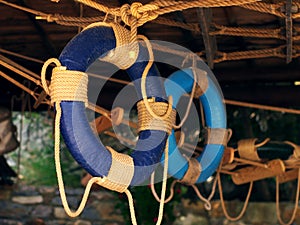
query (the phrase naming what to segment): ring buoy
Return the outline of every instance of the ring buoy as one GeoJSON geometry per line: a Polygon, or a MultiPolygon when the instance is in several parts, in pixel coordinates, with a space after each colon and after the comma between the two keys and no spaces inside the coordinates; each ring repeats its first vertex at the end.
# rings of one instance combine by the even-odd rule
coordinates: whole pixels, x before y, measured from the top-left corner
{"type": "MultiPolygon", "coordinates": [[[[85,110],[85,106],[83,102],[71,101],[61,101],[61,108],[62,112],[61,121],[61,133],[70,152],[76,161],[89,173],[95,177],[106,177],[109,173],[112,162],[112,155],[94,134],[88,122],[85,110]]],[[[59,56],[59,60],[63,66],[67,67],[68,70],[80,71],[85,72],[90,65],[97,59],[109,56],[117,53],[119,45],[117,36],[123,35],[117,32],[127,32],[129,31],[119,25],[110,26],[105,23],[99,23],[85,29],[71,40],[65,47],[59,56]]],[[[160,161],[168,136],[167,132],[156,129],[140,130],[136,146],[131,156],[134,163],[134,173],[129,185],[135,185],[141,183],[148,178],[160,161]]],[[[126,71],[133,82],[139,99],[142,99],[141,88],[141,75],[148,62],[148,52],[141,46],[133,63],[126,71]]],[[[166,95],[162,83],[157,79],[160,75],[154,64],[147,75],[146,89],[148,98],[154,98],[156,102],[164,102],[168,105],[166,95]]]]}
{"type": "MultiPolygon", "coordinates": [[[[223,102],[223,96],[220,89],[212,78],[213,74],[204,74],[196,70],[196,74],[201,76],[198,83],[202,92],[199,98],[204,109],[205,119],[207,128],[210,132],[207,142],[201,155],[197,158],[192,158],[188,160],[181,154],[176,144],[175,132],[174,129],[169,137],[169,168],[168,173],[175,178],[181,180],[185,183],[190,184],[203,182],[215,172],[222,158],[225,146],[224,146],[227,140],[226,119],[226,113],[225,106],[223,102]]],[[[194,81],[192,69],[183,69],[173,73],[164,83],[167,95],[172,95],[173,99],[173,107],[175,108],[181,96],[186,93],[191,93],[194,81]]],[[[211,72],[207,66],[206,72],[211,73],[211,72]]]]}

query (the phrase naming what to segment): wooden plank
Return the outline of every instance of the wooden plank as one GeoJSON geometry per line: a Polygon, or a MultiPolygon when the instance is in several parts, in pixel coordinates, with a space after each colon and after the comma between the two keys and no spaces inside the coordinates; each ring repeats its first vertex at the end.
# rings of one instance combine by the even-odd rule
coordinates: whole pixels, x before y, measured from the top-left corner
{"type": "Polygon", "coordinates": [[[285,18],[285,22],[286,28],[285,26],[286,32],[286,63],[290,63],[292,60],[293,42],[293,28],[292,11],[292,0],[286,0],[285,18]]]}
{"type": "Polygon", "coordinates": [[[299,169],[298,168],[296,169],[289,170],[284,173],[279,175],[278,178],[279,183],[283,183],[291,181],[297,179],[298,177],[299,171],[298,173],[299,169]]]}
{"type": "Polygon", "coordinates": [[[266,164],[267,168],[260,167],[256,166],[250,166],[234,171],[235,173],[232,177],[234,183],[238,185],[248,183],[252,181],[256,181],[276,176],[284,173],[285,171],[285,167],[283,161],[282,161],[278,159],[270,161],[266,164]]]}
{"type": "Polygon", "coordinates": [[[215,36],[213,36],[209,35],[211,25],[212,17],[212,10],[209,8],[201,8],[197,9],[197,18],[198,16],[200,26],[205,48],[205,51],[207,63],[210,68],[213,68],[214,66],[214,60],[215,54],[217,50],[217,44],[215,36]]]}

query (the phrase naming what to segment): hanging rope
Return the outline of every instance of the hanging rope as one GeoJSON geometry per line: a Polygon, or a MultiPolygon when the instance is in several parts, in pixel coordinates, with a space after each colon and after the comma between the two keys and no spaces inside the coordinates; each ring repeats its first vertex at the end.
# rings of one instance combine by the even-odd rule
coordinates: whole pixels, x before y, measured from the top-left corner
{"type": "Polygon", "coordinates": [[[296,217],[298,206],[299,199],[300,185],[300,170],[298,167],[298,179],[296,193],[294,208],[292,215],[289,221],[288,222],[284,222],[281,216],[280,208],[279,203],[280,199],[279,192],[279,184],[278,175],[276,178],[276,210],[277,218],[281,225],[291,225],[295,219],[296,217]]]}
{"type": "Polygon", "coordinates": [[[244,203],[244,205],[240,213],[235,217],[230,216],[226,208],[224,199],[223,195],[223,191],[221,182],[220,173],[220,167],[217,173],[218,185],[220,197],[221,204],[222,206],[223,212],[226,218],[231,221],[236,221],[241,219],[245,213],[248,205],[252,190],[253,186],[253,182],[250,182],[248,193],[246,199],[244,203]]]}

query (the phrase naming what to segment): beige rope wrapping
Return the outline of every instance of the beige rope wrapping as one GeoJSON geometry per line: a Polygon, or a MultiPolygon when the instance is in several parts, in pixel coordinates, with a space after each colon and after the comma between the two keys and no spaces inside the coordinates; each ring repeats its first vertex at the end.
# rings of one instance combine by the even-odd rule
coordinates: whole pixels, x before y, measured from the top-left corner
{"type": "Polygon", "coordinates": [[[211,144],[217,144],[225,146],[227,145],[229,138],[231,135],[228,130],[229,129],[221,128],[206,128],[206,135],[205,139],[206,141],[205,143],[206,145],[211,144]]]}
{"type": "Polygon", "coordinates": [[[93,23],[84,29],[88,29],[92,27],[101,26],[111,27],[113,29],[116,40],[116,47],[108,52],[108,53],[105,57],[101,58],[101,61],[104,61],[109,62],[117,66],[121,69],[126,69],[133,65],[138,57],[139,47],[137,42],[131,43],[130,42],[130,31],[120,25],[121,24],[113,23],[100,22],[96,23],[93,23]]]}
{"type": "Polygon", "coordinates": [[[300,146],[294,143],[289,141],[287,141],[283,142],[293,147],[294,149],[293,148],[293,153],[288,159],[284,161],[284,164],[287,166],[295,166],[300,165],[300,146]]]}
{"type": "MultiPolygon", "coordinates": [[[[159,117],[153,117],[147,109],[144,103],[144,101],[139,101],[137,105],[138,113],[138,132],[145,130],[159,130],[167,132],[169,134],[171,134],[173,125],[175,123],[176,115],[176,111],[173,109],[171,113],[167,118],[163,119],[159,117]]],[[[169,107],[169,103],[159,102],[149,102],[149,104],[151,108],[156,115],[161,116],[165,115],[165,114],[169,107]]]]}
{"type": "Polygon", "coordinates": [[[134,174],[134,163],[132,157],[117,152],[109,146],[105,147],[109,150],[112,156],[112,162],[108,175],[101,180],[96,183],[99,184],[99,185],[111,190],[121,193],[125,192],[129,186],[131,181],[134,174]]]}
{"type": "Polygon", "coordinates": [[[197,181],[201,173],[201,165],[196,158],[190,158],[188,161],[188,168],[186,172],[179,182],[188,185],[194,185],[197,181]]]}
{"type": "Polygon", "coordinates": [[[240,157],[246,159],[254,161],[261,161],[260,157],[258,156],[257,149],[258,147],[262,146],[267,143],[270,139],[268,138],[266,139],[262,142],[258,144],[255,144],[257,140],[257,138],[253,138],[249,139],[245,139],[238,141],[238,152],[240,157]]]}
{"type": "Polygon", "coordinates": [[[50,86],[49,89],[51,98],[51,102],[53,105],[56,101],[56,103],[60,103],[62,101],[75,101],[73,100],[84,102],[87,107],[88,102],[87,95],[87,91],[88,77],[86,73],[78,71],[72,71],[66,70],[66,67],[57,67],[53,69],[53,73],[50,86]]]}

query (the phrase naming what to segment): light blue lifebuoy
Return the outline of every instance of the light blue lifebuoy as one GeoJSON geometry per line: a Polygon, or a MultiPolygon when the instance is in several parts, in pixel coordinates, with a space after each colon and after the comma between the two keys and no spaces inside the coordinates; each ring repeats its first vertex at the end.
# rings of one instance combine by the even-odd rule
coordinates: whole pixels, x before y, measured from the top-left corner
{"type": "MultiPolygon", "coordinates": [[[[223,96],[216,82],[211,78],[212,74],[209,74],[203,78],[208,79],[208,87],[199,98],[203,106],[204,110],[206,125],[208,128],[226,130],[226,113],[225,106],[223,102],[223,96]]],[[[191,93],[194,81],[192,69],[184,69],[174,72],[164,83],[167,95],[171,95],[173,98],[173,108],[175,108],[181,96],[186,93],[191,93]]],[[[224,150],[224,144],[206,144],[202,153],[197,159],[200,164],[201,172],[196,182],[197,183],[203,182],[215,172],[222,158],[224,150]]],[[[169,166],[168,173],[176,179],[182,179],[187,172],[189,164],[187,160],[180,152],[177,146],[174,131],[174,129],[169,137],[169,166]]],[[[207,66],[208,73],[212,73],[207,66]]],[[[164,160],[163,156],[162,160],[164,160]]]]}
{"type": "MultiPolygon", "coordinates": [[[[100,177],[107,176],[112,162],[111,154],[94,134],[88,122],[85,110],[85,106],[83,102],[73,101],[61,101],[62,114],[61,119],[61,132],[67,146],[72,155],[79,164],[88,172],[93,176],[100,177]]],[[[60,55],[59,60],[63,66],[67,67],[68,70],[72,70],[85,72],[92,63],[100,57],[106,56],[108,52],[116,47],[116,39],[114,31],[110,26],[94,26],[84,30],[72,39],[65,47],[60,55]]],[[[144,130],[139,133],[139,139],[133,152],[132,156],[135,168],[133,177],[130,185],[135,185],[141,183],[148,178],[160,161],[166,142],[168,135],[165,131],[155,130],[144,130]]],[[[144,69],[148,62],[148,52],[141,46],[136,62],[130,67],[126,71],[133,82],[134,82],[137,93],[139,99],[142,99],[141,88],[141,76],[144,69]]],[[[154,64],[148,74],[146,82],[147,97],[154,97],[156,101],[162,101],[166,102],[166,95],[162,84],[157,77],[161,77],[154,64]]]]}

